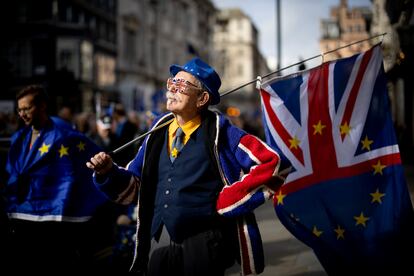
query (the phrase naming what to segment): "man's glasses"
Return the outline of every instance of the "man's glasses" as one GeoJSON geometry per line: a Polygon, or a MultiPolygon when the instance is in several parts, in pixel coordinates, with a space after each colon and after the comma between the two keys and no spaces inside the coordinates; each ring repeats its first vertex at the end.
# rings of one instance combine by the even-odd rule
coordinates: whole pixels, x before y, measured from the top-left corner
{"type": "Polygon", "coordinates": [[[20,114],[24,114],[26,115],[33,109],[34,105],[32,105],[32,106],[24,108],[17,108],[17,112],[20,116],[20,114]]]}
{"type": "Polygon", "coordinates": [[[194,84],[184,79],[174,78],[168,78],[167,81],[167,90],[173,93],[177,93],[178,92],[185,95],[190,95],[189,90],[192,89],[201,90],[203,89],[194,84]]]}

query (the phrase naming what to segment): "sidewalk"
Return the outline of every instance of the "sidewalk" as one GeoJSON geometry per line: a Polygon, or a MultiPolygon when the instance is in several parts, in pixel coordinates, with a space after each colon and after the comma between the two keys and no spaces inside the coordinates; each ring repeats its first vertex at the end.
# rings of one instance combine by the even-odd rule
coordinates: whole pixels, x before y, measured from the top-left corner
{"type": "MultiPolygon", "coordinates": [[[[327,276],[324,270],[310,248],[292,236],[280,222],[275,214],[271,200],[255,211],[256,216],[262,236],[265,259],[265,269],[261,276],[272,276],[276,275],[285,276],[327,276]]],[[[412,202],[414,203],[414,165],[405,165],[405,172],[407,183],[410,193],[412,202]]],[[[236,276],[240,275],[240,266],[237,264],[226,271],[225,276],[236,276]]]]}
{"type": "MultiPolygon", "coordinates": [[[[277,218],[271,200],[255,211],[256,216],[262,236],[265,259],[265,271],[259,275],[268,276],[275,276],[273,275],[288,276],[300,275],[307,276],[327,276],[322,267],[316,258],[311,249],[292,236],[280,222],[277,218]]],[[[240,275],[240,266],[237,264],[226,271],[225,276],[235,276],[240,275]]]]}

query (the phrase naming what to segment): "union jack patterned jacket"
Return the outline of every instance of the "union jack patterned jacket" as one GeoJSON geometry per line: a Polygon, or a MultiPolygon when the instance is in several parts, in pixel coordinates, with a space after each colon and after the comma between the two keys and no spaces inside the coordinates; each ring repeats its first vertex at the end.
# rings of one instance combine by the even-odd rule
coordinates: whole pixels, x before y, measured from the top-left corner
{"type": "MultiPolygon", "coordinates": [[[[243,275],[260,274],[264,268],[264,260],[262,243],[259,229],[252,211],[272,197],[276,189],[282,182],[278,172],[280,161],[279,155],[257,137],[253,136],[234,126],[222,115],[208,111],[207,117],[211,126],[208,134],[212,141],[211,145],[220,174],[223,187],[217,198],[216,209],[221,216],[236,218],[240,252],[240,261],[243,275]]],[[[148,191],[148,179],[147,164],[151,162],[151,152],[150,147],[154,144],[153,138],[158,132],[154,132],[146,137],[136,156],[128,165],[126,169],[115,166],[106,179],[98,181],[94,175],[94,180],[98,187],[114,201],[124,204],[137,203],[137,209],[138,213],[135,255],[131,270],[140,270],[146,267],[150,245],[148,227],[143,227],[144,223],[148,224],[148,212],[143,211],[149,203],[145,195],[148,191]]],[[[162,116],[155,121],[152,129],[164,123],[173,118],[173,114],[169,113],[162,116]]]]}

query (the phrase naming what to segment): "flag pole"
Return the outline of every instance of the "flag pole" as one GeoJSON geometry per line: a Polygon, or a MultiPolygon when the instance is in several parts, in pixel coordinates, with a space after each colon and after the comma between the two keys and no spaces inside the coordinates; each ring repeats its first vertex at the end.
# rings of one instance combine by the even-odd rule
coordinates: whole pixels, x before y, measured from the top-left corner
{"type": "MultiPolygon", "coordinates": [[[[386,33],[382,33],[362,40],[356,41],[346,45],[337,48],[318,55],[316,55],[306,59],[290,65],[269,73],[261,77],[262,79],[278,73],[285,70],[298,65],[319,57],[323,57],[325,55],[351,46],[366,41],[382,36],[386,35],[386,33]]],[[[121,146],[109,153],[111,156],[119,152],[150,134],[171,123],[175,119],[172,119],[146,132],[121,146]]],[[[244,87],[257,82],[257,79],[255,79],[235,88],[228,91],[220,94],[220,97],[222,97],[239,90],[244,87]]]]}
{"type": "Polygon", "coordinates": [[[121,146],[109,153],[109,155],[113,156],[115,154],[119,152],[136,142],[150,134],[167,125],[171,123],[174,119],[174,118],[170,120],[169,120],[150,130],[144,133],[130,141],[121,146]]]}

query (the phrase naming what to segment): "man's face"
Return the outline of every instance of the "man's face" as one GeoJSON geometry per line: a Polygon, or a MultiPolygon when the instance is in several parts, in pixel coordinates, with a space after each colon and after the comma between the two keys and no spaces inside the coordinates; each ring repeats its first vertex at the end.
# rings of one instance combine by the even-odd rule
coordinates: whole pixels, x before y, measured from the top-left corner
{"type": "Polygon", "coordinates": [[[174,113],[179,115],[192,113],[197,112],[197,106],[202,90],[194,83],[197,83],[197,79],[192,75],[184,71],[180,71],[174,76],[173,81],[169,90],[166,95],[167,100],[166,109],[174,113]]]}
{"type": "Polygon", "coordinates": [[[32,95],[26,95],[18,100],[17,105],[18,103],[18,114],[23,121],[24,121],[25,125],[33,125],[33,124],[38,118],[40,110],[39,109],[34,103],[34,96],[32,95]]]}

